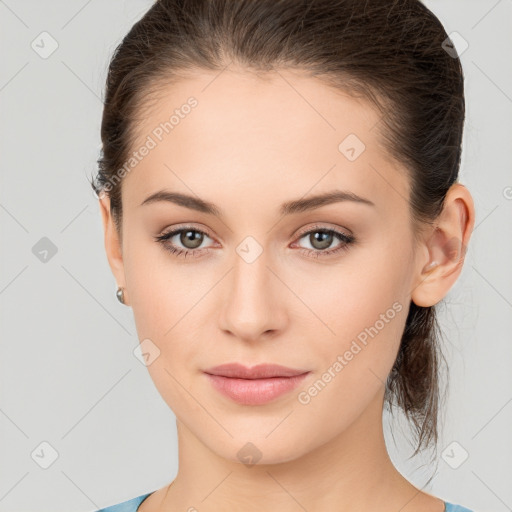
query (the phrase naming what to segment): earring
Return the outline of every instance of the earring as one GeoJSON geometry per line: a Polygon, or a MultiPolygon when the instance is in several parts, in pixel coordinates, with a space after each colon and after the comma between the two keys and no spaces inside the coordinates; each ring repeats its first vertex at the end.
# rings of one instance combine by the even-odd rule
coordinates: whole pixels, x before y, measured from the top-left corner
{"type": "Polygon", "coordinates": [[[440,264],[437,261],[433,260],[426,265],[425,266],[423,270],[424,272],[428,272],[432,270],[434,268],[440,264]]]}
{"type": "Polygon", "coordinates": [[[117,291],[116,292],[117,299],[118,299],[120,303],[125,304],[124,301],[124,290],[122,287],[118,287],[117,291]]]}

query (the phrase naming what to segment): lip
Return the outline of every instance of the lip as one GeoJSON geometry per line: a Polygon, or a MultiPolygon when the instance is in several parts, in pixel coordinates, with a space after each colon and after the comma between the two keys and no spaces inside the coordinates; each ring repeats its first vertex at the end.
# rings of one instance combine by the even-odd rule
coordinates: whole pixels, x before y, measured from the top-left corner
{"type": "Polygon", "coordinates": [[[291,377],[303,374],[307,372],[307,370],[295,369],[275,364],[260,364],[249,368],[239,363],[227,363],[207,369],[205,373],[227,377],[243,379],[263,379],[277,377],[291,377]]]}
{"type": "Polygon", "coordinates": [[[250,368],[237,363],[231,363],[210,368],[204,372],[210,382],[215,389],[239,404],[246,405],[259,405],[267,403],[292,390],[298,386],[311,371],[298,370],[274,364],[263,364],[250,368]]]}

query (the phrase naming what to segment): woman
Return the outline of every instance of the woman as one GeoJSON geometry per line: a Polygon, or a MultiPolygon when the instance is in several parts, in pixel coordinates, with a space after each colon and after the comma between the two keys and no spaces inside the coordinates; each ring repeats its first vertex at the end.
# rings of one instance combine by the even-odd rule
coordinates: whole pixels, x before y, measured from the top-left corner
{"type": "Polygon", "coordinates": [[[92,184],[100,202],[108,260],[117,283],[119,301],[133,309],[142,355],[155,385],[177,419],[179,470],[175,480],[162,488],[103,510],[110,511],[335,511],[468,512],[464,508],[417,489],[393,466],[384,443],[382,407],[398,406],[411,422],[419,451],[436,446],[440,364],[443,359],[438,341],[435,308],[459,278],[475,217],[472,195],[458,180],[465,109],[462,67],[439,20],[418,0],[238,0],[160,0],[135,24],[116,50],[109,69],[101,133],[103,146],[98,175],[92,184]]]}

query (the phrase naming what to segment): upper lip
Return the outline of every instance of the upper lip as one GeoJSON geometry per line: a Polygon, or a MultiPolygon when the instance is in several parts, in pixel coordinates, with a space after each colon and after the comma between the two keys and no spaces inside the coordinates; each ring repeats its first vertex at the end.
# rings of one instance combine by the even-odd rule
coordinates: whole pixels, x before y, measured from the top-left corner
{"type": "Polygon", "coordinates": [[[290,377],[300,375],[309,372],[304,370],[296,369],[274,364],[261,364],[249,368],[239,363],[229,363],[213,367],[205,370],[205,373],[233,378],[252,379],[258,379],[276,377],[290,377]]]}

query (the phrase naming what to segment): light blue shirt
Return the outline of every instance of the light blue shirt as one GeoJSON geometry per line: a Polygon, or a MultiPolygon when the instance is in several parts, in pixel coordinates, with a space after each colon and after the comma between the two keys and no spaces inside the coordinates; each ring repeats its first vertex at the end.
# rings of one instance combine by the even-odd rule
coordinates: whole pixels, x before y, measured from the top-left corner
{"type": "MultiPolygon", "coordinates": [[[[146,497],[153,493],[148,493],[140,496],[118,504],[102,509],[96,512],[136,512],[139,506],[146,497]]],[[[445,512],[474,512],[460,505],[453,504],[445,501],[445,512]]]]}

